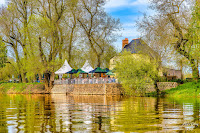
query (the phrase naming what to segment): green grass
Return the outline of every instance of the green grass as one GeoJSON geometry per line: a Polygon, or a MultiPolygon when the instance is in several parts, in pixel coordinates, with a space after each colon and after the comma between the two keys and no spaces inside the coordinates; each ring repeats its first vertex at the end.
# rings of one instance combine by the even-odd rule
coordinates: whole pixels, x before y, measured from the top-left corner
{"type": "Polygon", "coordinates": [[[172,97],[200,97],[200,82],[190,82],[183,84],[178,86],[178,87],[163,91],[165,94],[166,95],[172,97]]]}
{"type": "MultiPolygon", "coordinates": [[[[14,92],[19,93],[26,91],[27,88],[31,86],[34,86],[40,84],[44,84],[42,83],[1,83],[0,86],[0,93],[6,93],[10,90],[14,92]]],[[[34,88],[37,89],[37,87],[34,88]]]]}
{"type": "MultiPolygon", "coordinates": [[[[178,87],[170,89],[163,91],[161,91],[161,96],[176,97],[180,98],[180,97],[184,98],[182,97],[200,97],[200,82],[189,82],[185,83],[181,85],[178,86],[178,87]]],[[[155,96],[157,95],[156,92],[150,92],[152,93],[148,93],[147,96],[155,96]]]]}

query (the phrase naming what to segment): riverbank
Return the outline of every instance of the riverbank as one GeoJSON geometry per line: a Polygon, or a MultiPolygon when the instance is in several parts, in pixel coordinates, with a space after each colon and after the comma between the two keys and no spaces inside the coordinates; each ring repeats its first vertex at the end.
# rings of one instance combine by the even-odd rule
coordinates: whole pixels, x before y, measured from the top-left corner
{"type": "Polygon", "coordinates": [[[45,92],[45,88],[43,83],[1,83],[0,86],[0,93],[13,94],[44,94],[45,92]]]}
{"type": "MultiPolygon", "coordinates": [[[[180,98],[191,97],[200,97],[200,81],[198,82],[189,82],[182,84],[175,88],[169,89],[162,91],[161,90],[161,94],[160,92],[161,96],[172,97],[180,98]]],[[[156,92],[151,92],[153,93],[148,93],[147,96],[156,96],[156,92]]]]}

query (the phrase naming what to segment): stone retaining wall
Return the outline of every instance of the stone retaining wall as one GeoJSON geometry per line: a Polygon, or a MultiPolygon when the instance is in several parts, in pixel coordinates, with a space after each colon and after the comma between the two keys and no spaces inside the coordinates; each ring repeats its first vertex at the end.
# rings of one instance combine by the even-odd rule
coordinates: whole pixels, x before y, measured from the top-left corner
{"type": "MultiPolygon", "coordinates": [[[[68,85],[64,84],[60,85],[54,85],[53,90],[52,88],[51,93],[56,94],[66,94],[83,95],[121,95],[123,90],[121,85],[116,83],[108,83],[106,84],[72,84],[68,85]]],[[[158,82],[157,85],[158,85],[158,89],[161,91],[177,87],[178,85],[178,83],[174,82],[158,82]]],[[[146,90],[147,92],[151,92],[155,91],[155,89],[153,85],[149,85],[146,90]]]]}
{"type": "Polygon", "coordinates": [[[83,95],[120,95],[121,93],[120,89],[121,87],[122,86],[116,83],[110,83],[108,84],[79,84],[63,85],[54,85],[53,89],[52,89],[51,93],[56,94],[66,94],[83,95]]]}
{"type": "Polygon", "coordinates": [[[175,88],[179,85],[178,84],[177,82],[158,82],[157,85],[159,90],[161,91],[173,88],[175,88]]]}

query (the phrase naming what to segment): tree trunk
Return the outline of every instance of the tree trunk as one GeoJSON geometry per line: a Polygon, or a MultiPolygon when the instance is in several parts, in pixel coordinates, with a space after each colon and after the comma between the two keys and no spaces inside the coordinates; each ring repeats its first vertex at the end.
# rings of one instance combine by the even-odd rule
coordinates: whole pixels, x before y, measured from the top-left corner
{"type": "Polygon", "coordinates": [[[154,86],[158,96],[160,94],[160,90],[158,89],[157,82],[159,81],[155,80],[154,82],[154,86]]]}
{"type": "Polygon", "coordinates": [[[50,93],[50,73],[48,71],[44,73],[44,77],[45,89],[46,93],[50,93]]]}
{"type": "Polygon", "coordinates": [[[42,75],[41,74],[37,74],[39,75],[39,80],[41,84],[42,81],[42,75]]]}
{"type": "Polygon", "coordinates": [[[198,81],[199,75],[198,65],[197,67],[194,59],[191,59],[190,61],[192,69],[193,80],[194,79],[196,81],[198,81]]]}
{"type": "Polygon", "coordinates": [[[25,83],[26,83],[25,76],[23,72],[23,67],[21,62],[20,61],[19,55],[17,49],[17,43],[16,41],[16,45],[12,45],[12,47],[14,51],[16,58],[17,68],[18,66],[20,78],[20,82],[25,83]]]}
{"type": "Polygon", "coordinates": [[[26,77],[25,79],[26,74],[23,72],[21,73],[22,79],[22,83],[26,83],[26,77]]]}
{"type": "Polygon", "coordinates": [[[68,62],[70,65],[71,61],[71,53],[73,40],[74,34],[74,32],[76,25],[74,25],[71,32],[70,39],[69,47],[68,52],[68,58],[69,56],[68,62]]]}
{"type": "Polygon", "coordinates": [[[19,77],[19,82],[22,83],[22,77],[20,72],[19,77]]]}
{"type": "MultiPolygon", "coordinates": [[[[37,82],[37,75],[36,73],[31,82],[34,82],[32,83],[37,82]]],[[[29,79],[29,81],[30,81],[30,80],[29,79]]]]}
{"type": "Polygon", "coordinates": [[[53,84],[55,76],[54,72],[51,72],[47,71],[44,73],[44,77],[45,89],[46,93],[50,93],[52,88],[53,88],[53,84]]]}
{"type": "Polygon", "coordinates": [[[59,59],[62,60],[62,54],[63,53],[59,52],[59,59]]]}
{"type": "Polygon", "coordinates": [[[181,71],[181,78],[183,81],[183,70],[182,72],[183,68],[183,61],[181,59],[181,65],[180,63],[181,71]]]}
{"type": "Polygon", "coordinates": [[[98,62],[97,66],[100,67],[101,62],[100,57],[98,54],[97,57],[98,62]]]}
{"type": "Polygon", "coordinates": [[[50,89],[52,89],[54,84],[53,85],[55,77],[55,73],[53,72],[51,72],[50,79],[50,89]]]}

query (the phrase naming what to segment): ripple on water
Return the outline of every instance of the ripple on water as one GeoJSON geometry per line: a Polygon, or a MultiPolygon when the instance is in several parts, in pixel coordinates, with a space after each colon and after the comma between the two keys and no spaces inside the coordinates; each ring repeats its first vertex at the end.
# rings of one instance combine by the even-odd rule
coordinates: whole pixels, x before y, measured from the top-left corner
{"type": "Polygon", "coordinates": [[[8,132],[12,133],[17,132],[117,132],[180,132],[188,130],[195,130],[195,128],[199,126],[198,121],[200,115],[199,110],[199,103],[182,102],[181,99],[179,100],[145,97],[133,97],[109,96],[96,96],[50,95],[36,95],[28,97],[25,95],[2,95],[0,98],[0,132],[8,132]]]}

